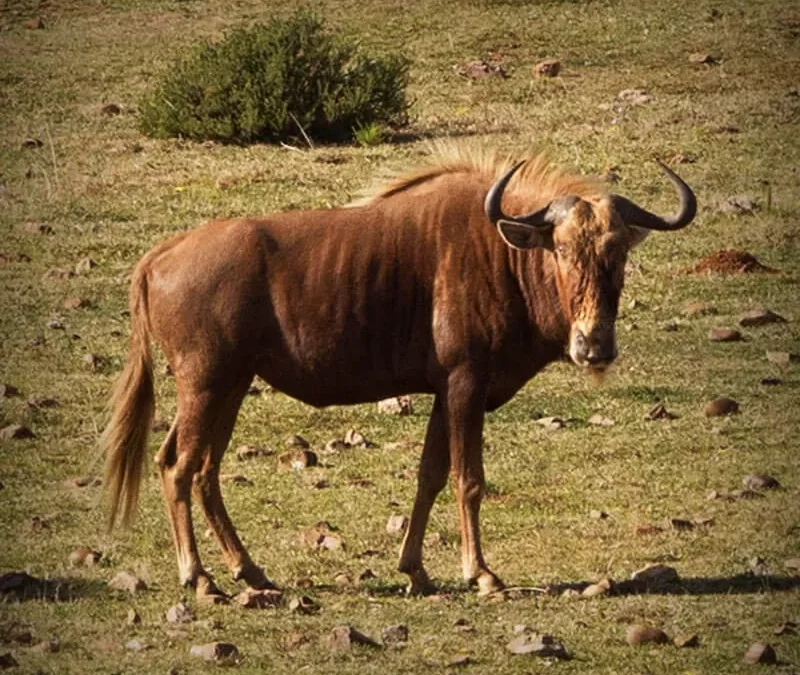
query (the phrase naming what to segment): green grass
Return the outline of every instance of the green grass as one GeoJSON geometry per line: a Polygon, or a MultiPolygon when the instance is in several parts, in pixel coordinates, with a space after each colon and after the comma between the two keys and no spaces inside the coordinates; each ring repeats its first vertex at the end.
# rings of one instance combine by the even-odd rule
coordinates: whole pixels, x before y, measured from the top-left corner
{"type": "MultiPolygon", "coordinates": [[[[797,9],[777,1],[716,3],[448,1],[315,3],[327,22],[371,51],[399,52],[411,58],[411,127],[376,144],[291,149],[261,145],[248,148],[146,139],[136,129],[136,104],[163,66],[194,40],[219,37],[233,27],[293,12],[293,3],[152,0],[6,4],[0,16],[0,249],[0,381],[17,386],[23,396],[0,401],[1,424],[26,424],[36,439],[0,442],[0,572],[19,570],[62,582],[62,599],[0,604],[0,653],[12,651],[23,673],[198,672],[207,669],[188,655],[190,645],[220,639],[236,643],[245,657],[237,672],[451,672],[450,660],[464,652],[472,659],[463,672],[544,672],[544,662],[504,651],[518,622],[558,636],[575,658],[551,667],[562,673],[732,673],[762,670],[742,663],[743,652],[757,639],[774,644],[783,674],[800,668],[798,637],[772,633],[784,620],[800,620],[798,582],[782,566],[800,551],[798,365],[780,368],[765,359],[767,349],[799,353],[800,177],[797,9]],[[171,634],[163,613],[183,597],[154,467],[150,467],[134,529],[106,534],[99,488],[71,488],[65,481],[101,471],[95,444],[106,419],[108,391],[127,351],[126,280],[134,263],[152,244],[206,219],[347,203],[386,170],[414,164],[426,155],[429,139],[484,143],[504,151],[546,150],[565,167],[595,174],[616,167],[618,191],[658,211],[673,209],[674,196],[651,158],[692,160],[674,165],[697,192],[701,208],[696,222],[680,234],[653,234],[633,256],[618,322],[621,357],[613,375],[598,387],[564,364],[548,368],[506,406],[488,416],[486,464],[491,490],[482,510],[485,552],[491,567],[510,585],[563,587],[611,576],[619,582],[649,562],[666,560],[684,579],[680,592],[624,595],[586,600],[518,593],[501,602],[480,601],[461,585],[457,520],[452,492],[442,493],[429,527],[444,540],[425,549],[430,571],[446,594],[444,599],[405,599],[395,566],[398,541],[384,533],[388,516],[411,511],[416,466],[431,400],[418,396],[411,418],[381,417],[372,406],[315,410],[273,392],[246,399],[232,444],[255,443],[281,451],[288,435],[299,432],[318,448],[354,426],[379,445],[323,458],[327,489],[314,489],[302,475],[276,473],[274,457],[241,463],[229,452],[222,471],[248,475],[254,486],[224,485],[226,504],[252,554],[291,593],[307,592],[323,605],[319,615],[197,607],[198,622],[171,634]],[[384,625],[406,623],[411,637],[406,649],[331,654],[324,643],[333,625],[350,623],[377,639],[384,625]],[[779,275],[705,276],[682,274],[704,255],[722,248],[746,249],[779,275]],[[744,330],[746,342],[713,345],[705,338],[710,327],[734,327],[741,313],[761,304],[785,316],[790,323],[744,330]],[[699,648],[629,647],[623,640],[628,622],[655,622],[670,634],[698,633],[699,648]],[[751,473],[770,473],[784,486],[753,500],[707,500],[708,492],[732,490],[751,473]],[[317,553],[298,543],[299,532],[321,519],[338,526],[345,541],[344,551],[317,553]],[[466,82],[453,67],[478,58],[501,59],[511,78],[466,82]],[[135,598],[116,597],[104,585],[121,568],[144,576],[151,589],[135,598]],[[718,394],[738,399],[742,413],[724,420],[705,418],[702,404],[718,394]],[[9,639],[12,623],[30,630],[35,642],[58,636],[61,650],[42,654],[9,639]],[[744,193],[763,205],[754,216],[729,216],[716,209],[721,200],[744,193]],[[66,557],[80,544],[105,553],[96,569],[70,568],[66,557]],[[554,80],[533,80],[529,68],[547,56],[562,60],[562,73],[554,80]],[[65,280],[43,278],[49,268],[70,268],[87,255],[99,266],[65,280]],[[667,528],[669,518],[714,517],[713,525],[682,533],[667,528]],[[378,577],[360,586],[337,587],[332,579],[342,570],[356,577],[369,567],[378,577]],[[642,106],[619,106],[617,94],[643,87],[653,98],[642,106]],[[681,310],[694,300],[713,303],[718,314],[684,319],[681,310]],[[577,420],[554,432],[533,423],[534,413],[577,420]],[[643,419],[658,400],[679,417],[670,422],[643,419]],[[283,640],[297,629],[310,637],[308,645],[287,651],[283,640]],[[765,559],[770,577],[746,577],[755,556],[765,559]],[[614,427],[594,427],[585,422],[596,411],[615,420],[614,427]],[[690,64],[692,52],[710,52],[719,65],[690,64]],[[90,372],[82,360],[88,352],[104,357],[102,368],[90,372]],[[58,407],[33,409],[26,398],[57,398],[58,407]],[[141,627],[123,626],[130,606],[144,617],[141,627]],[[137,654],[124,647],[135,636],[153,647],[137,654]],[[64,310],[68,296],[91,300],[87,308],[64,310]],[[42,14],[47,28],[28,31],[23,22],[42,14]],[[53,234],[29,234],[28,223],[50,225],[53,234]],[[452,623],[463,616],[477,632],[458,632],[452,623]],[[665,528],[659,534],[635,534],[645,523],[665,528]],[[314,579],[311,590],[294,589],[299,577],[314,579]],[[119,104],[121,115],[102,114],[107,102],[119,104]],[[781,377],[779,387],[761,386],[764,377],[781,377]],[[590,519],[591,509],[607,511],[609,519],[590,519]],[[41,147],[22,147],[26,138],[40,139],[41,147]],[[47,328],[59,316],[66,330],[47,328]]],[[[201,554],[226,591],[236,590],[198,520],[201,554]]],[[[168,419],[174,410],[173,382],[158,377],[158,416],[168,419]]],[[[151,455],[164,435],[154,434],[151,455]]]]}

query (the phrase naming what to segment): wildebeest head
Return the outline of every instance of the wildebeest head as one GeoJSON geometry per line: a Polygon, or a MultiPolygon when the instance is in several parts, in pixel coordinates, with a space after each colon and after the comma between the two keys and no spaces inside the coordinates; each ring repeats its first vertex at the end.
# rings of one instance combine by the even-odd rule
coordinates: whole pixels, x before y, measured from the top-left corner
{"type": "Polygon", "coordinates": [[[485,199],[485,211],[489,220],[497,226],[504,240],[513,248],[526,249],[541,247],[553,251],[556,267],[555,276],[562,308],[570,324],[569,355],[576,364],[597,373],[606,369],[617,357],[615,322],[624,281],[624,270],[629,250],[644,239],[651,230],[677,230],[690,224],[696,212],[696,198],[685,182],[660,161],[659,165],[678,191],[680,202],[679,212],[670,217],[657,216],[620,195],[608,195],[597,198],[583,198],[571,195],[557,197],[541,208],[525,215],[509,217],[501,209],[502,193],[524,161],[510,169],[493,184],[485,199]]]}

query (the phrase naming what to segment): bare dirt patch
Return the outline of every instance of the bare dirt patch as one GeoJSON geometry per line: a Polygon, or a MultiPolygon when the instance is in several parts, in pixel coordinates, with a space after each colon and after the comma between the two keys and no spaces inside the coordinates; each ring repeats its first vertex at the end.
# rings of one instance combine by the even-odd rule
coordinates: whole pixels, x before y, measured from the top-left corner
{"type": "Polygon", "coordinates": [[[701,274],[705,273],[728,274],[751,273],[775,273],[779,270],[763,265],[749,252],[730,249],[721,249],[713,252],[703,258],[694,266],[684,271],[690,274],[701,274]]]}

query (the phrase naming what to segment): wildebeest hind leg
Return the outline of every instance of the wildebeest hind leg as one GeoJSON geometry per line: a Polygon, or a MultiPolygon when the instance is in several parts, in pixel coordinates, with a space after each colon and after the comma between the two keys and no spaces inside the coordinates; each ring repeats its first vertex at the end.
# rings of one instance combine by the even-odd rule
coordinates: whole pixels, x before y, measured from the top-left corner
{"type": "Polygon", "coordinates": [[[436,397],[428,424],[418,475],[417,493],[408,528],[402,545],[398,569],[408,575],[410,579],[408,594],[424,594],[432,591],[433,587],[424,568],[422,561],[423,540],[430,512],[437,496],[446,484],[448,476],[450,461],[440,399],[436,397]]]}
{"type": "Polygon", "coordinates": [[[275,588],[274,584],[268,580],[263,570],[253,562],[241,541],[229,517],[222,498],[219,481],[219,470],[223,455],[228,445],[242,400],[249,384],[249,377],[243,384],[231,393],[227,400],[214,411],[216,418],[209,450],[205,455],[200,469],[194,476],[194,493],[202,505],[206,518],[220,546],[227,565],[236,580],[243,580],[250,586],[256,588],[275,588]]]}

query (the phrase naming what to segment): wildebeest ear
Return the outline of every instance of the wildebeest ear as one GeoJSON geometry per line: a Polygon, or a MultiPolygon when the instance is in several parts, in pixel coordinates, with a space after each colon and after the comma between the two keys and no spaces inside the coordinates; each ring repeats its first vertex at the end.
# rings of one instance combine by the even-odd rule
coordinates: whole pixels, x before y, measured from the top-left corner
{"type": "Polygon", "coordinates": [[[530,249],[539,247],[553,250],[552,226],[546,227],[529,225],[517,222],[505,220],[498,220],[497,225],[498,229],[504,241],[513,248],[520,249],[530,249]]]}
{"type": "Polygon", "coordinates": [[[640,227],[633,225],[628,225],[629,229],[631,233],[631,248],[637,246],[645,240],[652,230],[640,227]]]}

